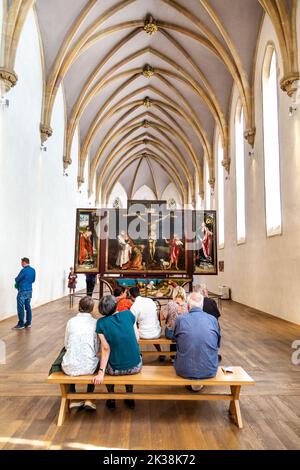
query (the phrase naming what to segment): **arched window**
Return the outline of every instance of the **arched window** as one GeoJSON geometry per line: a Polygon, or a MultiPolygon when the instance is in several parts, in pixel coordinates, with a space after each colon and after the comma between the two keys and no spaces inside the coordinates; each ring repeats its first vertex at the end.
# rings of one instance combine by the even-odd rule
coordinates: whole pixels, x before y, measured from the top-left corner
{"type": "Polygon", "coordinates": [[[224,248],[225,236],[225,232],[224,203],[224,168],[222,164],[224,157],[224,153],[221,141],[221,139],[219,138],[217,154],[218,166],[218,230],[219,244],[219,248],[224,248]]]}
{"type": "Polygon", "coordinates": [[[265,189],[266,222],[267,236],[273,236],[281,233],[282,226],[281,209],[280,180],[280,162],[279,139],[278,104],[277,83],[278,85],[277,68],[277,60],[275,50],[270,45],[266,53],[263,70],[263,114],[264,136],[264,155],[265,189]]]}
{"type": "Polygon", "coordinates": [[[239,102],[237,107],[235,119],[235,153],[236,175],[236,206],[237,228],[237,243],[244,243],[246,238],[245,210],[245,172],[244,149],[244,114],[240,102],[239,102]]]}
{"type": "Polygon", "coordinates": [[[210,210],[211,208],[211,188],[209,182],[210,178],[208,162],[206,158],[205,161],[204,171],[205,185],[205,209],[210,210]]]}

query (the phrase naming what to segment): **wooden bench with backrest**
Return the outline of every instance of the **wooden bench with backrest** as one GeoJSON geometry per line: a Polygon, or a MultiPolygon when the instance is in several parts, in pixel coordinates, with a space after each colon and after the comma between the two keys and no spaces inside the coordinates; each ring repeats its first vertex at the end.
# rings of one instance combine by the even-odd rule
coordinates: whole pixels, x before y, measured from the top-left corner
{"type": "MultiPolygon", "coordinates": [[[[104,384],[96,387],[102,387],[107,384],[112,384],[119,386],[127,384],[136,387],[143,386],[147,391],[141,390],[130,393],[130,399],[155,400],[189,400],[193,401],[204,400],[224,400],[230,402],[229,411],[238,427],[242,428],[242,420],[239,402],[241,387],[254,384],[253,379],[240,367],[233,367],[233,373],[224,373],[219,366],[216,377],[210,379],[200,380],[185,379],[177,376],[174,367],[170,366],[143,366],[142,370],[139,374],[122,376],[113,376],[105,375],[104,384]],[[215,390],[211,393],[192,393],[184,390],[184,386],[190,385],[202,385],[206,387],[230,387],[230,393],[215,393],[215,390]],[[171,389],[178,386],[183,387],[182,391],[177,389],[170,391],[151,391],[150,387],[166,387],[171,389]]],[[[112,398],[112,395],[105,391],[96,391],[93,393],[69,393],[69,384],[81,385],[92,383],[92,375],[74,377],[66,375],[62,372],[58,372],[50,375],[47,380],[49,384],[59,384],[61,391],[61,402],[58,420],[58,426],[61,426],[64,422],[66,414],[69,409],[69,401],[75,399],[85,400],[90,399],[95,400],[112,398]]],[[[113,396],[114,399],[128,399],[128,395],[124,392],[116,392],[113,396]]]]}

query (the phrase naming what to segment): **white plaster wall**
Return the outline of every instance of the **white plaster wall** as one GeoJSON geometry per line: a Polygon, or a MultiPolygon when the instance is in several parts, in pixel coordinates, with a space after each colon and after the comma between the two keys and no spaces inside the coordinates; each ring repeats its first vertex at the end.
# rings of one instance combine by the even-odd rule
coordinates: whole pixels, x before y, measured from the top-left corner
{"type": "Polygon", "coordinates": [[[132,199],[139,200],[156,200],[156,197],[153,191],[147,185],[143,185],[138,189],[132,197],[132,199]]]}
{"type": "MultiPolygon", "coordinates": [[[[266,238],[264,188],[264,170],[261,72],[267,42],[271,40],[275,44],[280,71],[279,78],[282,78],[283,71],[278,42],[270,21],[267,16],[262,29],[259,47],[255,81],[255,110],[257,133],[253,159],[248,157],[249,145],[245,145],[246,214],[246,243],[238,246],[236,240],[235,158],[233,145],[231,149],[231,158],[232,162],[230,179],[225,181],[225,248],[218,253],[219,259],[225,261],[225,272],[215,276],[201,276],[201,282],[205,282],[211,291],[217,292],[219,284],[231,287],[233,299],[239,302],[290,321],[300,324],[300,291],[299,287],[300,275],[300,129],[300,112],[299,108],[293,118],[288,117],[288,108],[291,103],[287,95],[279,90],[279,111],[281,166],[281,184],[283,227],[283,235],[270,238],[266,238]]],[[[235,89],[233,99],[233,106],[231,112],[231,142],[234,142],[234,118],[237,93],[235,89]]],[[[300,25],[300,15],[298,15],[298,25],[300,25]]]]}
{"type": "Polygon", "coordinates": [[[2,54],[2,40],[3,22],[4,4],[4,0],[0,0],[0,62],[1,64],[2,54]]]}
{"type": "Polygon", "coordinates": [[[182,200],[179,192],[176,187],[174,183],[170,182],[163,192],[160,199],[168,201],[173,198],[176,202],[178,210],[182,208],[182,200]]]}
{"type": "Polygon", "coordinates": [[[127,194],[124,188],[120,182],[117,182],[114,187],[109,198],[109,200],[107,206],[107,207],[112,208],[113,208],[113,205],[116,198],[119,198],[121,202],[122,206],[120,207],[125,208],[127,207],[127,201],[128,199],[127,194]]]}
{"type": "Polygon", "coordinates": [[[300,65],[300,9],[299,0],[298,2],[296,16],[297,29],[298,45],[298,62],[300,65]]]}
{"type": "MultiPolygon", "coordinates": [[[[47,152],[40,151],[40,142],[39,127],[41,112],[43,75],[39,50],[39,38],[35,21],[34,13],[30,12],[23,29],[17,53],[15,69],[19,77],[19,82],[8,95],[10,102],[9,109],[0,111],[0,210],[2,229],[0,235],[1,257],[0,270],[0,296],[1,300],[0,320],[16,313],[16,292],[14,288],[14,278],[20,270],[20,258],[25,255],[31,258],[31,264],[37,269],[37,281],[34,286],[33,307],[63,296],[67,293],[66,278],[69,268],[73,263],[75,228],[75,216],[76,206],[89,207],[85,191],[79,194],[77,190],[78,141],[75,136],[72,152],[73,165],[67,170],[69,177],[63,176],[64,108],[63,92],[61,88],[58,93],[53,112],[52,126],[54,131],[52,138],[47,141],[47,152]]],[[[84,284],[82,278],[79,283],[79,288],[84,284]]]]}

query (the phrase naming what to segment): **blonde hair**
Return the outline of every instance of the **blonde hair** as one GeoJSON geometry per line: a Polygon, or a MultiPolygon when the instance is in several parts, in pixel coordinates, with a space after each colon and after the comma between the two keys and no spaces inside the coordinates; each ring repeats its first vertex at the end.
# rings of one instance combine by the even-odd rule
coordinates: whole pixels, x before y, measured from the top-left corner
{"type": "Polygon", "coordinates": [[[186,301],[186,293],[183,287],[177,286],[178,287],[174,288],[172,298],[173,296],[173,300],[177,299],[175,298],[180,298],[184,301],[186,301]]]}

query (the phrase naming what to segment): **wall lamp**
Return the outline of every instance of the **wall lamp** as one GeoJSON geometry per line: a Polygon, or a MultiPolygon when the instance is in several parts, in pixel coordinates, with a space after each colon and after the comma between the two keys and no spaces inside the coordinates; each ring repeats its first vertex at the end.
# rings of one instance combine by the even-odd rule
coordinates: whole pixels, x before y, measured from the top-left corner
{"type": "Polygon", "coordinates": [[[293,116],[297,110],[299,105],[300,105],[300,80],[298,80],[294,83],[295,89],[295,90],[292,96],[292,103],[289,107],[289,116],[292,117],[294,117],[293,116]]]}
{"type": "Polygon", "coordinates": [[[295,105],[291,105],[290,107],[289,105],[289,117],[293,117],[293,116],[297,110],[297,107],[295,105]]]}
{"type": "Polygon", "coordinates": [[[0,105],[3,110],[9,108],[9,99],[2,97],[0,99],[0,105]]]}

